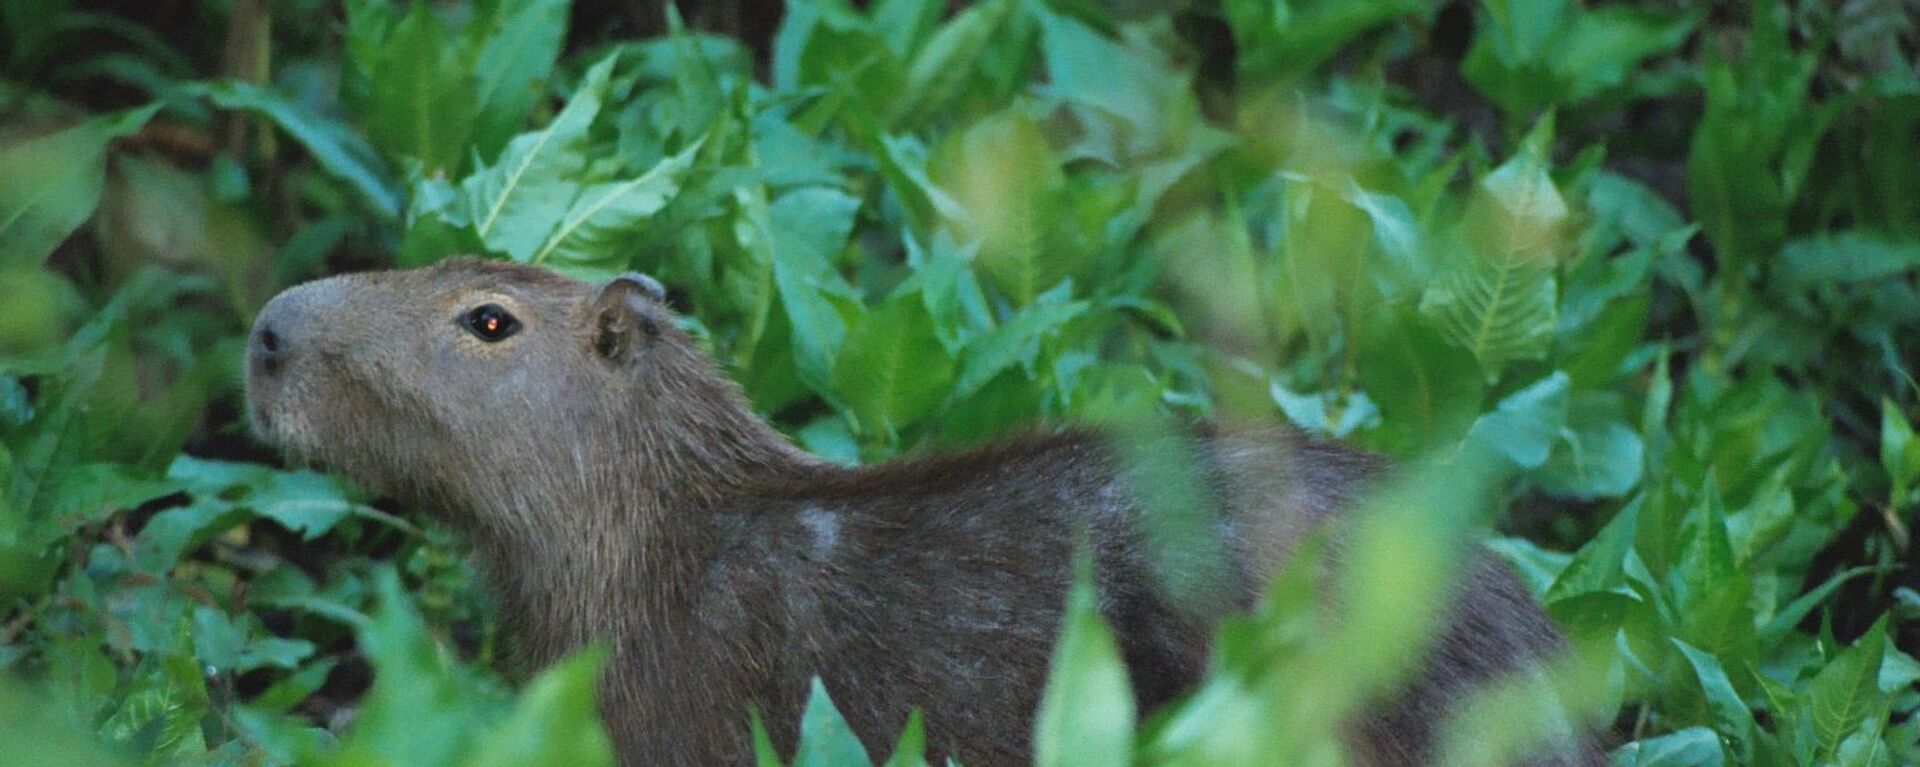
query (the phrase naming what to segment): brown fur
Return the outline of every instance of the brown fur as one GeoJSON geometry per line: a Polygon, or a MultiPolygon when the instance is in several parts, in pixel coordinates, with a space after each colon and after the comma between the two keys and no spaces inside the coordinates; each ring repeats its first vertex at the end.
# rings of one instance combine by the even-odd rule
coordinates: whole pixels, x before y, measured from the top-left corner
{"type": "MultiPolygon", "coordinates": [[[[615,651],[602,681],[602,709],[623,765],[748,764],[747,709],[757,705],[781,747],[790,749],[809,677],[819,675],[869,749],[885,750],[914,705],[924,708],[933,750],[977,767],[1023,763],[1078,540],[1091,542],[1102,610],[1117,632],[1143,708],[1170,700],[1203,675],[1211,625],[1225,612],[1246,607],[1304,533],[1341,509],[1377,469],[1376,460],[1277,429],[1198,434],[1193,444],[1220,513],[1212,529],[1227,564],[1212,600],[1172,599],[1146,556],[1140,512],[1119,462],[1098,437],[1083,430],[1034,435],[962,453],[845,470],[805,456],[763,423],[681,330],[645,280],[619,279],[599,288],[529,267],[462,259],[421,270],[337,277],[287,290],[260,313],[249,368],[250,411],[258,429],[297,459],[318,461],[436,513],[471,535],[503,603],[503,617],[525,664],[537,668],[597,640],[615,651]],[[501,304],[524,324],[518,335],[490,344],[465,331],[458,318],[482,303],[501,304]]],[[[1432,724],[1464,688],[1537,658],[1559,641],[1539,610],[1496,561],[1477,554],[1443,635],[1410,692],[1355,727],[1351,738],[1373,764],[1418,764],[1427,760],[1432,724]]],[[[1538,764],[1597,764],[1598,752],[1583,742],[1538,764]]]]}

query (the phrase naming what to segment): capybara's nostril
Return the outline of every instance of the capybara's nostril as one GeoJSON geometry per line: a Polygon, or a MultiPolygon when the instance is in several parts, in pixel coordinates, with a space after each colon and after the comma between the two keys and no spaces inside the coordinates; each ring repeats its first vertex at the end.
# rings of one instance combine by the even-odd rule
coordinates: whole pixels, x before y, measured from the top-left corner
{"type": "Polygon", "coordinates": [[[287,350],[286,341],[270,328],[262,324],[253,335],[250,352],[259,370],[268,374],[277,374],[287,350]]]}

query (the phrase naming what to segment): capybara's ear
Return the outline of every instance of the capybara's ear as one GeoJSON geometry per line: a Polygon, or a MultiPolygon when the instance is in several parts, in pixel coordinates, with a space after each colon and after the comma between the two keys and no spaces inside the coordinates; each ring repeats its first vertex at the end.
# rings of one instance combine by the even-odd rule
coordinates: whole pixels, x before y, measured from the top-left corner
{"type": "Polygon", "coordinates": [[[631,361],[660,334],[660,323],[665,319],[657,315],[664,309],[665,292],[658,280],[644,274],[627,273],[614,278],[602,287],[590,306],[591,347],[594,353],[609,362],[620,363],[631,361]]]}

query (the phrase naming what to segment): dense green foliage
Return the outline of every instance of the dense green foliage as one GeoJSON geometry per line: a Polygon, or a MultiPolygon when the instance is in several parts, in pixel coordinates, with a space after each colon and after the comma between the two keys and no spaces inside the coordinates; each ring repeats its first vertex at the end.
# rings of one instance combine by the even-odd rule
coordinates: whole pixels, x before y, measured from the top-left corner
{"type": "MultiPolygon", "coordinates": [[[[1569,716],[1601,726],[1618,765],[1920,764],[1920,605],[1910,532],[1919,508],[1920,88],[1911,5],[1902,1],[1689,8],[1670,2],[1245,0],[1107,5],[1088,0],[878,1],[793,0],[773,40],[743,42],[684,29],[637,42],[560,1],[386,4],[380,0],[173,3],[177,15],[117,16],[58,0],[10,1],[0,6],[0,730],[8,764],[595,765],[609,762],[590,704],[595,652],[518,683],[495,677],[492,623],[456,540],[328,476],[280,466],[247,435],[238,383],[240,340],[256,308],[278,288],[330,271],[482,253],[598,279],[630,268],[654,273],[757,406],[811,452],[849,463],[974,442],[1032,423],[1101,419],[1153,446],[1155,416],[1276,419],[1402,458],[1406,477],[1366,507],[1328,609],[1303,555],[1255,613],[1220,629],[1214,674],[1193,696],[1163,712],[1136,712],[1089,590],[1074,593],[1035,740],[1040,765],[1340,763],[1330,724],[1390,686],[1425,640],[1460,545],[1484,539],[1519,571],[1575,642],[1551,674],[1502,681],[1445,724],[1447,763],[1486,764],[1569,716]]],[[[818,687],[796,765],[865,764],[867,757],[818,687]]],[[[1194,502],[1176,475],[1142,492],[1155,512],[1177,520],[1194,502]]],[[[918,763],[918,722],[889,764],[918,763]]]]}

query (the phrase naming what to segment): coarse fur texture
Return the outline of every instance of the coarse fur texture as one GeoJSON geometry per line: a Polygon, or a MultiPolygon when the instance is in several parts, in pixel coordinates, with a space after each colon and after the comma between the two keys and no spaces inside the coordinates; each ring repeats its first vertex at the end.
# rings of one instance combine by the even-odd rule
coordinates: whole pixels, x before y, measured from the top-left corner
{"type": "MultiPolygon", "coordinates": [[[[809,679],[818,674],[869,749],[885,749],[916,705],[925,711],[931,751],[979,767],[1027,763],[1031,726],[1070,583],[1075,541],[1089,542],[1102,612],[1118,636],[1143,712],[1188,690],[1205,671],[1210,630],[1225,613],[1246,608],[1304,535],[1342,511],[1382,468],[1376,459],[1277,428],[1197,429],[1186,443],[1220,512],[1208,529],[1218,548],[1210,599],[1172,598],[1143,541],[1145,519],[1112,444],[1082,429],[1035,434],[967,452],[847,469],[806,456],[765,424],[674,322],[656,282],[636,275],[595,286],[529,267],[461,258],[423,269],[333,277],[286,290],[259,314],[247,374],[254,428],[297,460],[319,462],[438,515],[471,537],[503,605],[502,617],[523,666],[536,669],[598,640],[614,650],[601,682],[601,709],[623,766],[750,764],[746,711],[756,705],[780,748],[791,750],[809,679]],[[468,327],[469,311],[491,303],[519,320],[518,331],[490,342],[468,327]]],[[[1407,691],[1353,725],[1348,738],[1365,764],[1422,765],[1449,704],[1480,682],[1535,662],[1560,644],[1554,629],[1514,578],[1486,553],[1474,553],[1435,646],[1407,691]]],[[[1599,752],[1584,736],[1530,764],[1599,764],[1599,752]]]]}

